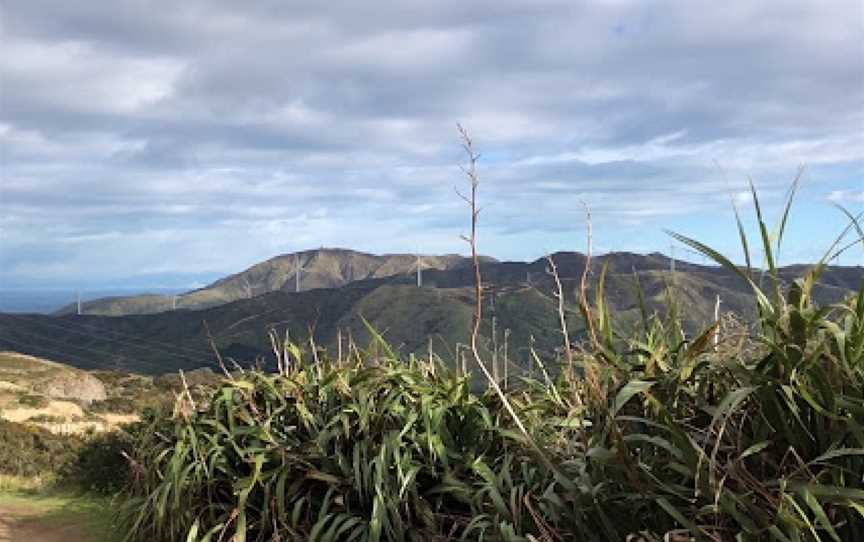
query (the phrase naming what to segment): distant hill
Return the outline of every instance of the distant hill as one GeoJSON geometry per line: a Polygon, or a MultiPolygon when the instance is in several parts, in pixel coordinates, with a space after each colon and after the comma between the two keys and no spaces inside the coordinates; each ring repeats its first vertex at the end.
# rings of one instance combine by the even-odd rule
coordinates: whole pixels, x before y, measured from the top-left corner
{"type": "MultiPolygon", "coordinates": [[[[277,291],[295,292],[298,263],[300,268],[300,291],[324,288],[336,288],[360,280],[382,278],[415,273],[417,265],[417,255],[405,254],[374,255],[351,250],[323,248],[278,256],[257,264],[241,272],[228,276],[200,289],[176,295],[144,295],[109,297],[87,301],[82,304],[82,313],[92,315],[122,316],[136,314],[152,314],[177,309],[202,309],[277,291]]],[[[467,266],[471,262],[464,257],[456,255],[421,256],[423,269],[436,270],[449,270],[467,266]]],[[[77,312],[77,304],[69,304],[57,311],[57,315],[73,314],[77,312]]]]}
{"type": "MultiPolygon", "coordinates": [[[[370,257],[358,253],[327,251],[310,253],[309,266],[321,287],[296,293],[287,287],[293,275],[284,272],[293,257],[279,257],[222,280],[198,292],[237,292],[244,279],[267,284],[268,292],[195,310],[183,308],[166,312],[120,316],[84,314],[59,316],[0,314],[0,347],[67,360],[79,367],[121,369],[156,374],[174,370],[215,365],[207,329],[221,353],[243,365],[272,357],[267,330],[288,331],[294,339],[305,340],[311,335],[318,345],[337,349],[337,336],[353,337],[361,347],[368,339],[364,318],[404,353],[425,354],[431,338],[434,351],[449,361],[455,361],[457,344],[467,344],[473,304],[473,274],[467,262],[458,256],[437,260],[440,268],[423,271],[423,288],[416,287],[410,256],[370,257]]],[[[596,284],[602,265],[609,265],[606,284],[607,302],[622,325],[636,325],[640,313],[635,285],[637,276],[649,311],[665,315],[668,290],[683,309],[685,327],[691,334],[712,321],[716,296],[721,296],[722,309],[750,319],[755,311],[748,287],[738,278],[724,269],[679,261],[671,273],[669,259],[659,254],[614,253],[594,259],[591,284],[596,284]]],[[[561,343],[551,280],[542,259],[531,262],[484,261],[481,267],[487,292],[484,302],[481,348],[492,350],[492,298],[494,293],[497,342],[502,349],[506,329],[509,359],[525,366],[532,345],[542,354],[552,356],[561,343]]],[[[564,284],[572,340],[584,339],[584,328],[575,306],[585,255],[566,252],[553,255],[564,284]]],[[[860,267],[830,267],[824,274],[815,297],[824,304],[839,301],[860,286],[864,270],[860,267]]],[[[795,266],[780,270],[786,284],[801,274],[804,267],[795,266]]]]}

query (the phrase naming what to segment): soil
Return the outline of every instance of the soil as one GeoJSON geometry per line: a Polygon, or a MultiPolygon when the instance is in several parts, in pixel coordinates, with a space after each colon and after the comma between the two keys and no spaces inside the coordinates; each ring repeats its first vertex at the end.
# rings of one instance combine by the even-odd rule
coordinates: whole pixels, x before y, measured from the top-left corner
{"type": "Polygon", "coordinates": [[[0,542],[95,542],[86,535],[86,518],[72,518],[59,524],[55,521],[40,521],[41,517],[45,515],[46,509],[42,506],[14,502],[16,503],[0,503],[0,542]]]}

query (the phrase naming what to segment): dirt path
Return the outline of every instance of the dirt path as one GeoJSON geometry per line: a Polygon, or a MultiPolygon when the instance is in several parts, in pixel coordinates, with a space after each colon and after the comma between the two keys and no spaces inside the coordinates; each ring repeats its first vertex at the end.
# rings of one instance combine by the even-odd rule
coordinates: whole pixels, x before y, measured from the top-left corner
{"type": "Polygon", "coordinates": [[[74,513],[59,513],[54,506],[41,503],[32,503],[25,501],[18,502],[0,502],[0,542],[98,542],[88,535],[88,518],[74,513]]]}

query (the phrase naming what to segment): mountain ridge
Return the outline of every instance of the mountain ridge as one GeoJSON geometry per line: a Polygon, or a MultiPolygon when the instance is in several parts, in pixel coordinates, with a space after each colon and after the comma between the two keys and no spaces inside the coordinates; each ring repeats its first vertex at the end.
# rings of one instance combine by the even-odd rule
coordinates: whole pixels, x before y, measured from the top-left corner
{"type": "MultiPolygon", "coordinates": [[[[42,315],[0,314],[0,347],[55,358],[61,353],[77,366],[88,368],[118,368],[157,373],[215,365],[210,338],[223,355],[244,364],[269,359],[273,352],[267,334],[271,330],[305,341],[311,337],[318,346],[337,348],[338,337],[352,336],[360,346],[368,340],[367,321],[395,346],[406,353],[425,354],[430,338],[436,351],[450,362],[455,361],[457,344],[466,344],[473,311],[473,269],[463,264],[423,271],[423,287],[418,289],[414,273],[378,276],[371,272],[337,287],[324,287],[294,292],[284,288],[198,309],[179,308],[173,311],[119,316],[88,314],[42,315]]],[[[684,328],[691,334],[713,321],[716,297],[721,297],[723,312],[733,312],[746,321],[755,316],[750,287],[725,268],[677,261],[673,274],[669,258],[655,254],[614,253],[595,257],[591,270],[589,294],[592,300],[601,269],[607,265],[605,288],[607,303],[616,318],[625,325],[635,325],[641,319],[635,278],[642,288],[649,313],[666,314],[669,296],[686,306],[684,328]]],[[[481,328],[481,348],[491,349],[493,296],[499,345],[503,331],[508,330],[513,362],[526,363],[530,345],[553,358],[561,343],[553,281],[546,271],[545,258],[529,262],[503,262],[487,259],[480,264],[484,282],[484,318],[481,328]]],[[[580,279],[586,259],[584,253],[564,252],[553,254],[563,285],[572,341],[586,338],[577,305],[580,279]]],[[[815,293],[820,304],[839,302],[861,286],[864,267],[828,267],[815,293]]],[[[800,265],[780,269],[779,274],[785,286],[801,274],[800,265]]]]}
{"type": "MultiPolygon", "coordinates": [[[[175,295],[145,294],[94,299],[82,303],[82,313],[115,316],[158,313],[178,309],[202,309],[279,290],[294,291],[297,277],[296,266],[301,265],[300,290],[340,287],[355,281],[373,278],[382,278],[415,272],[418,255],[397,253],[377,255],[344,248],[322,248],[282,254],[254,264],[243,270],[218,279],[208,285],[175,295]]],[[[470,259],[454,254],[439,255],[419,255],[424,269],[449,269],[470,265],[470,259]]],[[[73,314],[77,312],[77,304],[71,303],[54,312],[55,315],[73,314]]]]}
{"type": "MultiPolygon", "coordinates": [[[[174,295],[148,293],[131,296],[114,296],[89,300],[82,303],[82,314],[120,316],[161,313],[179,309],[199,310],[276,291],[296,291],[296,262],[301,266],[300,291],[342,287],[370,280],[382,280],[403,285],[415,281],[418,255],[401,253],[374,254],[343,248],[323,248],[280,254],[218,279],[205,286],[174,295]]],[[[419,255],[423,268],[423,283],[433,287],[462,287],[472,285],[474,280],[470,257],[454,254],[419,255]]],[[[546,256],[530,261],[502,261],[486,256],[481,256],[481,268],[485,280],[492,282],[528,283],[546,274],[546,256]]],[[[657,271],[670,270],[673,266],[671,258],[660,253],[611,252],[593,257],[595,265],[609,264],[609,272],[622,273],[653,270],[657,271]]],[[[586,256],[582,252],[560,251],[552,254],[562,278],[581,276],[586,256]]],[[[849,289],[856,289],[861,272],[859,267],[829,266],[825,276],[834,275],[827,283],[849,289]]],[[[684,260],[675,260],[674,267],[679,272],[709,273],[722,282],[736,279],[718,266],[698,264],[684,260]]],[[[789,280],[803,272],[807,264],[793,264],[780,269],[781,276],[789,280]]],[[[77,306],[71,303],[54,312],[54,315],[76,314],[77,306]]]]}

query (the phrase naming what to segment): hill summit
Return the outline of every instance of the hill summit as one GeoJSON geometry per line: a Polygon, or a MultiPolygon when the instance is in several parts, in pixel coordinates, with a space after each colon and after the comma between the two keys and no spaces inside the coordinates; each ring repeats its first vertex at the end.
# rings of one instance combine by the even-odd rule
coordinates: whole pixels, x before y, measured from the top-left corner
{"type": "MultiPolygon", "coordinates": [[[[415,273],[419,262],[424,270],[448,270],[470,266],[470,259],[459,255],[372,254],[341,248],[321,248],[279,255],[216,281],[202,288],[174,296],[153,294],[111,297],[87,301],[82,304],[82,312],[92,315],[115,316],[158,313],[176,309],[203,309],[278,291],[293,292],[324,288],[336,288],[367,279],[380,279],[415,273]]],[[[78,309],[74,303],[57,310],[56,315],[74,314],[78,309]]]]}

